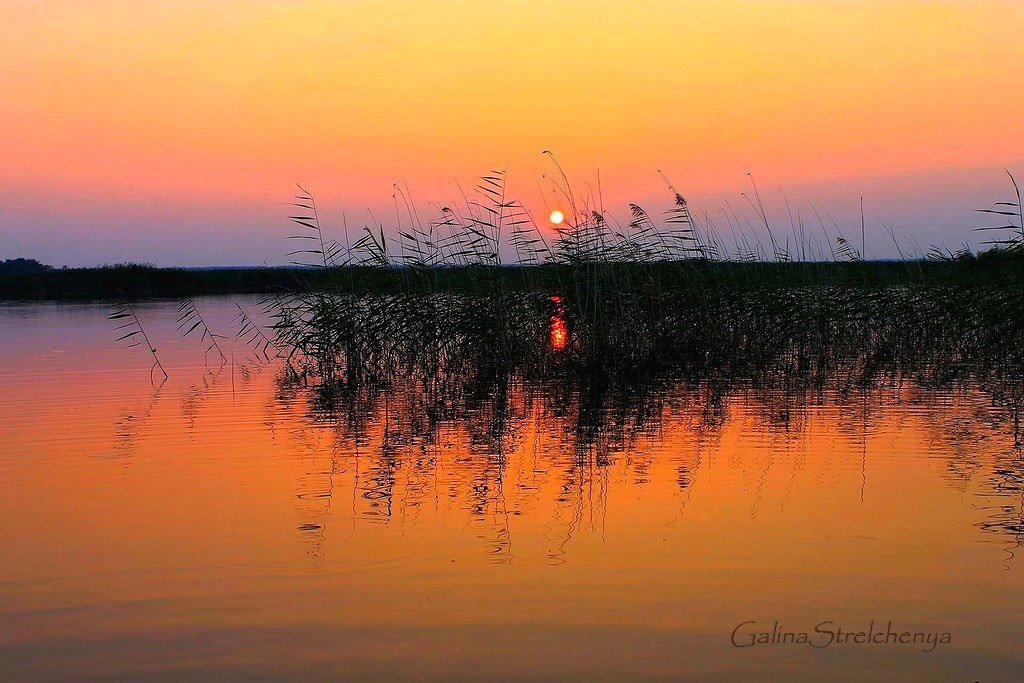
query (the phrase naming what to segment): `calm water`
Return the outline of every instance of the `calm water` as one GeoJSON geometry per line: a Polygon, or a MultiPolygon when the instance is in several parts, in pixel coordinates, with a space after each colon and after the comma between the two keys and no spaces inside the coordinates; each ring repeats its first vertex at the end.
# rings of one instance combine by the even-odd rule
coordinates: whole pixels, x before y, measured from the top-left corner
{"type": "MultiPolygon", "coordinates": [[[[1023,464],[1010,410],[970,387],[931,392],[909,382],[861,391],[781,398],[741,387],[713,397],[701,386],[672,391],[639,430],[613,414],[603,434],[581,436],[572,415],[523,390],[511,392],[515,422],[496,424],[493,413],[447,425],[431,438],[415,438],[416,403],[398,395],[354,424],[351,414],[317,409],[306,391],[282,386],[277,366],[258,362],[240,345],[225,344],[228,365],[204,361],[203,343],[174,333],[174,302],[140,307],[171,378],[154,391],[144,350],[118,347],[103,306],[30,304],[0,308],[0,680],[167,680],[219,678],[309,680],[684,680],[1017,681],[1024,675],[1024,567],[1021,563],[1023,464]],[[948,644],[844,643],[827,633],[839,630],[950,635],[948,644]],[[813,646],[792,643],[746,645],[776,622],[781,632],[810,632],[813,646]]],[[[237,301],[255,312],[253,300],[198,300],[213,328],[228,331],[237,301]]]]}

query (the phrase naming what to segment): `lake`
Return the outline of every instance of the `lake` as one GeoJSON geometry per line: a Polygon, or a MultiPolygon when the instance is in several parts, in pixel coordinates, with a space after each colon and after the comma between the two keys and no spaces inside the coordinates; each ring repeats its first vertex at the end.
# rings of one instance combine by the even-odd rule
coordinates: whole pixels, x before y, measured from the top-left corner
{"type": "MultiPolygon", "coordinates": [[[[221,339],[225,364],[197,337],[176,333],[177,302],[152,300],[136,307],[170,377],[154,386],[145,348],[125,349],[103,304],[2,304],[0,317],[0,680],[390,680],[1015,681],[1022,677],[1024,488],[1019,419],[1008,402],[969,381],[938,388],[908,378],[862,386],[822,386],[813,391],[743,383],[666,382],[637,406],[607,405],[586,420],[581,387],[513,385],[499,398],[465,399],[446,418],[413,390],[389,392],[366,401],[326,400],[236,339],[221,339]]],[[[197,299],[208,326],[230,337],[237,306],[259,319],[257,298],[197,299]]]]}

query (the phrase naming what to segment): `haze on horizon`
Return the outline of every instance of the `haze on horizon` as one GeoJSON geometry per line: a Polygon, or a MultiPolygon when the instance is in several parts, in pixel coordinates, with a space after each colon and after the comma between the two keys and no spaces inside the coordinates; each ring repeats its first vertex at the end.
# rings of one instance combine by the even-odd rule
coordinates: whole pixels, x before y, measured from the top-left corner
{"type": "Polygon", "coordinates": [[[0,258],[29,257],[60,265],[136,260],[168,265],[285,263],[289,230],[284,204],[297,181],[315,193],[328,211],[325,226],[340,230],[342,209],[352,229],[368,221],[367,208],[393,227],[393,182],[408,185],[427,218],[429,201],[448,203],[488,168],[508,167],[512,192],[541,217],[558,203],[542,175],[555,170],[540,150],[553,149],[581,193],[599,177],[605,208],[624,219],[632,200],[653,211],[670,203],[659,169],[700,209],[712,215],[750,189],[750,171],[775,218],[788,224],[778,190],[809,213],[811,204],[847,226],[859,220],[859,197],[864,196],[869,218],[869,256],[892,257],[897,252],[881,223],[907,229],[920,243],[952,247],[984,240],[970,229],[986,222],[970,211],[1010,197],[1004,167],[1024,173],[1020,112],[1024,103],[1024,9],[1014,0],[640,0],[610,3],[517,1],[499,3],[237,0],[140,3],[123,0],[13,0],[0,7],[0,130],[4,131],[0,172],[0,258]]]}

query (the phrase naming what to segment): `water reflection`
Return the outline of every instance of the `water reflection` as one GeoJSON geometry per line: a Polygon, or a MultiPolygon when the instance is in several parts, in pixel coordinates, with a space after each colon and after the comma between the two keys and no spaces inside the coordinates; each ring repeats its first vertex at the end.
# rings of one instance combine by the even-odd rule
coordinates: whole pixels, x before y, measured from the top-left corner
{"type": "MultiPolygon", "coordinates": [[[[947,485],[1000,505],[977,504],[987,517],[976,525],[999,542],[1018,544],[1020,539],[1022,465],[1019,435],[1013,428],[1018,408],[999,404],[978,388],[938,391],[908,381],[896,386],[843,391],[786,392],[745,387],[675,384],[644,394],[602,394],[594,387],[516,386],[500,397],[476,398],[468,405],[445,413],[425,407],[426,398],[415,385],[380,396],[326,400],[322,394],[311,392],[305,421],[331,433],[331,451],[358,454],[353,470],[338,469],[338,458],[332,458],[330,472],[309,473],[326,477],[317,495],[332,499],[342,481],[355,498],[353,515],[366,521],[406,523],[425,502],[447,496],[476,527],[478,538],[485,539],[496,562],[510,560],[512,542],[508,518],[537,512],[540,495],[551,497],[552,518],[545,522],[549,560],[564,561],[575,529],[607,518],[608,487],[641,488],[666,475],[663,458],[671,453],[672,483],[686,499],[692,487],[701,486],[704,459],[739,438],[753,439],[752,460],[740,464],[752,487],[732,492],[755,518],[766,497],[765,487],[774,470],[786,472],[784,504],[793,496],[794,486],[824,439],[833,449],[838,439],[852,455],[856,472],[830,471],[826,463],[816,463],[815,484],[823,484],[831,477],[855,480],[860,501],[871,495],[871,471],[881,443],[909,427],[945,465],[947,485]]],[[[310,521],[310,526],[323,531],[322,522],[310,521]]]]}
{"type": "MultiPolygon", "coordinates": [[[[976,662],[986,679],[1007,678],[1019,646],[1020,543],[1024,532],[1024,476],[1017,387],[1010,377],[960,375],[940,382],[930,373],[879,374],[866,383],[847,365],[811,380],[797,374],[667,372],[591,374],[555,362],[527,373],[493,373],[484,354],[425,372],[325,386],[239,344],[224,346],[225,367],[207,368],[199,342],[174,336],[174,304],[140,310],[158,342],[171,378],[155,392],[147,377],[149,360],[111,347],[100,308],[41,308],[14,338],[0,370],[4,478],[0,483],[0,579],[10,600],[0,622],[6,642],[0,678],[59,678],[53,647],[86,678],[154,677],[185,659],[193,672],[218,671],[223,677],[286,678],[297,667],[319,679],[326,659],[339,678],[352,671],[408,679],[399,662],[415,660],[428,678],[527,677],[539,655],[550,661],[552,678],[671,678],[717,671],[719,680],[756,679],[728,643],[729,630],[748,618],[813,624],[822,618],[889,619],[954,631],[954,647],[924,659],[879,651],[815,658],[822,677],[885,670],[904,680],[937,679],[959,662],[976,662]],[[81,348],[74,356],[54,346],[68,328],[81,331],[81,348]],[[133,670],[116,654],[129,647],[147,662],[133,670]]],[[[809,660],[800,652],[758,654],[757,669],[768,680],[804,680],[809,660]]],[[[196,301],[214,330],[238,314],[233,302],[196,301]]],[[[572,331],[560,356],[576,354],[572,331]]],[[[537,337],[553,351],[549,327],[537,337]]]]}
{"type": "Polygon", "coordinates": [[[568,341],[568,328],[566,322],[566,312],[562,300],[560,296],[554,295],[550,298],[554,309],[551,315],[550,326],[550,338],[552,349],[556,351],[560,351],[564,349],[568,341]]]}

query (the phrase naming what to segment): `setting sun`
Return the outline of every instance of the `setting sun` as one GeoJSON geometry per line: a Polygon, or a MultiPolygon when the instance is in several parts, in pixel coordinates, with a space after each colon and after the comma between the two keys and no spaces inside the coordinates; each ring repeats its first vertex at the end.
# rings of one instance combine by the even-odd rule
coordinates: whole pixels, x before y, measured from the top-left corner
{"type": "Polygon", "coordinates": [[[552,211],[549,217],[551,223],[557,226],[563,223],[564,219],[564,215],[560,210],[552,211]]]}

